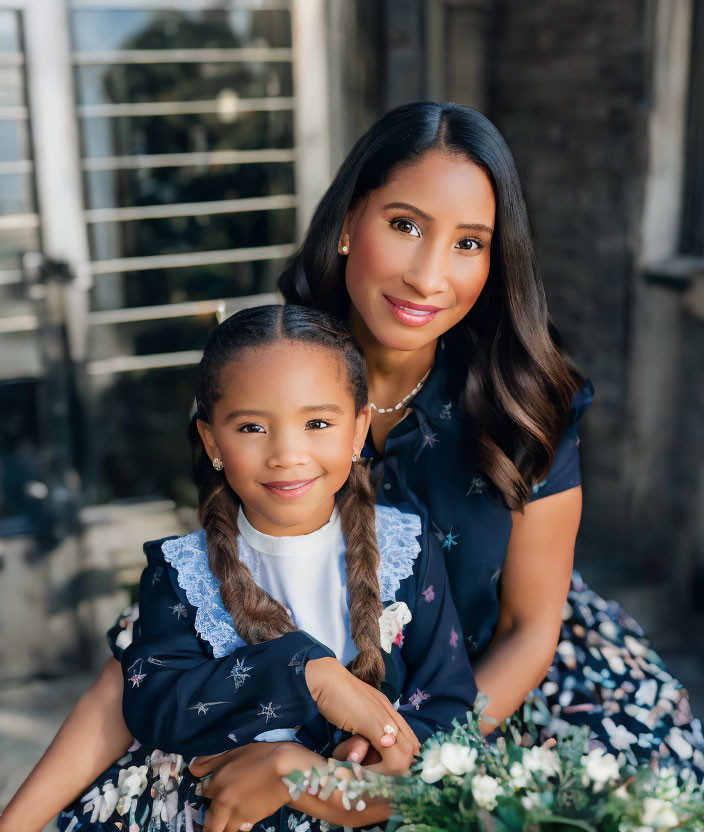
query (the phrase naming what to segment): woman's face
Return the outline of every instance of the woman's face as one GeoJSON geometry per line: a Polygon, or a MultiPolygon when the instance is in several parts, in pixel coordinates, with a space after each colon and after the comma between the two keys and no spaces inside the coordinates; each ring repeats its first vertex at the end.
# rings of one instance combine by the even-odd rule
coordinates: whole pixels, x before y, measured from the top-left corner
{"type": "Polygon", "coordinates": [[[495,217],[495,197],[489,178],[480,167],[463,157],[439,150],[428,152],[417,161],[401,168],[381,187],[373,191],[349,212],[342,232],[350,235],[346,269],[346,285],[351,301],[350,324],[360,337],[368,334],[388,348],[407,351],[420,349],[436,339],[461,320],[476,302],[489,274],[491,241],[495,217]]]}
{"type": "Polygon", "coordinates": [[[211,459],[219,457],[224,465],[223,475],[242,502],[246,518],[258,531],[275,536],[307,534],[329,521],[334,504],[334,496],[348,478],[354,452],[359,456],[369,423],[369,407],[356,412],[354,399],[348,388],[345,368],[339,357],[329,350],[310,344],[283,340],[267,346],[244,351],[240,360],[231,362],[221,370],[219,379],[220,397],[214,406],[210,424],[199,419],[198,429],[211,459]]]}

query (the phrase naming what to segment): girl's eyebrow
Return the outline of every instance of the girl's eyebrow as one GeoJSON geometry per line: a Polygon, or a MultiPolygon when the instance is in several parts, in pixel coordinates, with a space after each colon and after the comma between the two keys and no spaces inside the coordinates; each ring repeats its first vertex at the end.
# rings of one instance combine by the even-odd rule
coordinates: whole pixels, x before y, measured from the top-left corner
{"type": "Polygon", "coordinates": [[[330,403],[326,403],[324,404],[317,404],[305,406],[301,410],[305,413],[316,412],[320,411],[333,412],[343,416],[344,413],[343,409],[338,405],[330,403]]]}
{"type": "Polygon", "coordinates": [[[227,414],[224,420],[225,423],[244,416],[261,417],[270,417],[271,415],[269,412],[251,409],[236,409],[227,414]]]}
{"type": "MultiPolygon", "coordinates": [[[[225,417],[224,422],[227,423],[238,418],[247,417],[269,418],[273,416],[270,412],[252,409],[234,409],[225,417]]],[[[324,403],[322,404],[314,404],[305,406],[301,408],[301,412],[305,413],[325,411],[343,415],[344,411],[340,406],[330,403],[324,403]]]]}
{"type": "MultiPolygon", "coordinates": [[[[392,209],[399,209],[409,211],[414,213],[421,218],[427,221],[431,221],[434,219],[425,212],[409,203],[397,202],[392,202],[383,206],[383,210],[392,209]]],[[[481,223],[465,223],[456,225],[456,229],[465,229],[493,234],[493,228],[481,223]]]]}

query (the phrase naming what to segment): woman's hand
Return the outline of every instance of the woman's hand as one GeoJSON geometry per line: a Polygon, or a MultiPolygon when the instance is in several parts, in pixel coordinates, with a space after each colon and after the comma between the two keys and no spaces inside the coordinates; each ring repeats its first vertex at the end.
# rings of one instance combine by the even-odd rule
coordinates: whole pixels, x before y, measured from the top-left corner
{"type": "Polygon", "coordinates": [[[282,775],[289,772],[283,770],[284,747],[299,745],[295,743],[278,743],[256,742],[222,754],[196,758],[189,768],[195,776],[202,777],[214,771],[212,778],[204,784],[203,794],[212,801],[205,817],[204,832],[233,832],[251,829],[253,825],[276,812],[289,801],[288,789],[281,780],[282,775]]]}
{"type": "Polygon", "coordinates": [[[403,718],[393,707],[385,695],[373,687],[359,680],[334,658],[326,657],[309,661],[306,665],[306,682],[321,714],[330,722],[345,731],[366,737],[379,754],[388,774],[399,774],[406,771],[421,747],[414,733],[403,718]],[[395,741],[389,735],[389,726],[395,736],[395,741]]]}
{"type": "Polygon", "coordinates": [[[340,792],[336,791],[324,802],[316,796],[304,793],[295,801],[290,798],[288,791],[280,779],[295,770],[310,770],[313,766],[328,767],[326,759],[298,743],[280,742],[271,743],[257,742],[223,754],[197,758],[189,768],[195,776],[201,777],[218,769],[206,786],[205,795],[211,799],[211,806],[206,813],[204,832],[235,832],[249,829],[248,824],[253,824],[275,812],[285,804],[292,808],[335,825],[353,827],[383,822],[391,816],[388,802],[383,798],[364,797],[366,808],[362,810],[346,810],[342,804],[340,792]]]}

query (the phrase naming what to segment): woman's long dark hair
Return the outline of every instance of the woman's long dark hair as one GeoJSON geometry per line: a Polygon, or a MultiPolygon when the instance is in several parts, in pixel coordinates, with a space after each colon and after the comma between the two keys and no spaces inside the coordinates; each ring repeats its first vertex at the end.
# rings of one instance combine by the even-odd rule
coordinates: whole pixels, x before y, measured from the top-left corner
{"type": "MultiPolygon", "coordinates": [[[[199,515],[206,537],[210,567],[220,582],[220,591],[224,606],[231,615],[237,632],[249,643],[260,643],[296,629],[283,605],[256,584],[249,570],[239,557],[237,518],[240,500],[229,485],[224,472],[214,470],[197,428],[197,418],[210,423],[214,406],[221,396],[220,379],[223,368],[232,361],[246,359],[244,353],[283,340],[302,342],[328,350],[338,356],[346,371],[346,379],[358,413],[367,403],[366,367],[358,343],[342,323],[323,311],[292,305],[269,305],[242,310],[220,324],[210,335],[200,364],[197,385],[197,410],[190,424],[189,435],[193,451],[195,476],[199,491],[199,515]]],[[[350,667],[351,673],[378,688],[384,677],[384,664],[381,652],[379,623],[382,607],[377,576],[379,553],[375,524],[375,500],[368,473],[362,462],[353,463],[348,479],[336,496],[343,531],[346,538],[346,581],[349,600],[350,632],[358,652],[350,667]]]]}
{"type": "Polygon", "coordinates": [[[468,373],[462,402],[468,421],[472,462],[487,474],[509,508],[520,511],[527,501],[533,485],[542,479],[551,466],[558,442],[568,424],[570,404],[582,378],[576,370],[570,369],[550,335],[547,309],[525,202],[512,154],[500,133],[486,117],[470,108],[452,103],[423,102],[401,106],[384,115],[355,144],[317,207],[304,243],[279,279],[279,287],[286,301],[329,311],[346,319],[350,305],[345,283],[345,258],[336,250],[347,211],[371,191],[383,185],[398,168],[417,161],[429,150],[440,149],[463,157],[482,167],[492,183],[497,207],[489,276],[482,292],[467,316],[447,334],[448,343],[466,359],[468,373]]]}

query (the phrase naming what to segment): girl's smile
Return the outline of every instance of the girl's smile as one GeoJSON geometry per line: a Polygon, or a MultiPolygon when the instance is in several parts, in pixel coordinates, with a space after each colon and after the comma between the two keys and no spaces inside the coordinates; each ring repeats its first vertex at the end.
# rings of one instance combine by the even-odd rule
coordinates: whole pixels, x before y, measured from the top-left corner
{"type": "Polygon", "coordinates": [[[422,326],[433,320],[442,307],[422,305],[384,294],[383,296],[389,305],[391,312],[398,321],[403,324],[413,326],[422,326]]]}
{"type": "Polygon", "coordinates": [[[241,502],[247,519],[255,529],[269,535],[284,536],[307,534],[326,524],[331,516],[336,494],[348,478],[354,452],[358,455],[363,444],[369,420],[368,407],[356,414],[354,397],[345,381],[346,372],[338,357],[327,348],[284,339],[268,345],[244,350],[240,360],[233,360],[222,369],[218,380],[219,394],[210,423],[200,422],[199,429],[210,458],[220,457],[228,483],[241,502]]]}

